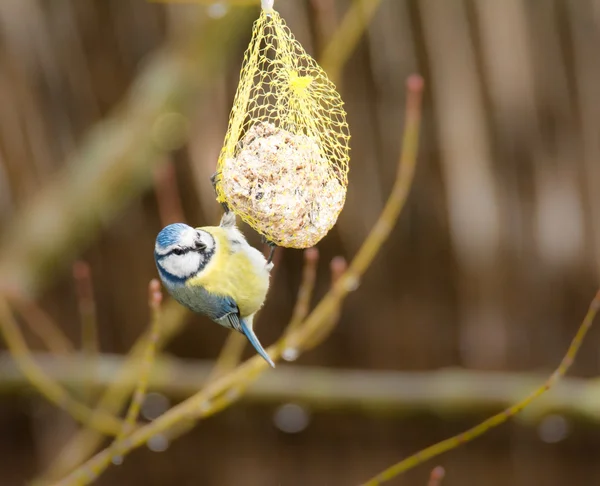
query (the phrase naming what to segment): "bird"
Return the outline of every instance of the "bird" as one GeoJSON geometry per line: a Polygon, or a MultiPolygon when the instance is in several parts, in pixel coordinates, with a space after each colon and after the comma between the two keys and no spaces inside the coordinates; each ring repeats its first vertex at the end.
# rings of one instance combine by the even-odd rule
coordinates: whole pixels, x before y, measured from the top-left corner
{"type": "Polygon", "coordinates": [[[183,223],[169,224],[158,233],[155,244],[154,256],[160,279],[168,292],[176,301],[196,313],[202,314],[224,327],[235,330],[243,334],[253,346],[259,355],[274,369],[275,364],[262,346],[253,329],[253,319],[264,303],[268,292],[273,263],[268,261],[259,250],[251,246],[236,225],[236,216],[231,210],[223,214],[219,226],[208,226],[195,228],[183,223]]]}

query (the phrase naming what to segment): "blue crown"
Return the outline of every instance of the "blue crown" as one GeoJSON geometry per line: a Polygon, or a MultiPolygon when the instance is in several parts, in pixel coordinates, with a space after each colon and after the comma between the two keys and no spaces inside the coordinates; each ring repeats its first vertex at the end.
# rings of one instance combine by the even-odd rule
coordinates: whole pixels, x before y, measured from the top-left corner
{"type": "Polygon", "coordinates": [[[179,240],[181,233],[187,230],[191,227],[183,223],[175,223],[167,226],[161,230],[156,239],[156,241],[159,247],[164,248],[176,244],[179,240]]]}

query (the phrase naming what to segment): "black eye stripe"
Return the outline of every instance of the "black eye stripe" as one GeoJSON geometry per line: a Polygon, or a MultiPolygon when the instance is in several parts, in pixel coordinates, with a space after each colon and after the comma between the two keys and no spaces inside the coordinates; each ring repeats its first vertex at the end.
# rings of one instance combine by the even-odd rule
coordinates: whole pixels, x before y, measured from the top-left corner
{"type": "Polygon", "coordinates": [[[166,254],[168,255],[172,254],[180,256],[193,251],[201,251],[206,250],[206,246],[204,243],[200,242],[195,242],[193,248],[185,247],[187,248],[182,248],[178,247],[173,249],[166,254]]]}

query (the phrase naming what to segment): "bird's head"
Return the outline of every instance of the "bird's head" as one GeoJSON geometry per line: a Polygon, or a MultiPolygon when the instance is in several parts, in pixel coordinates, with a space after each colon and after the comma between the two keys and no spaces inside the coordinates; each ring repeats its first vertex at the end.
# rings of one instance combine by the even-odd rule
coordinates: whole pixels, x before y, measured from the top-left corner
{"type": "Polygon", "coordinates": [[[183,223],[175,223],[167,226],[161,230],[156,239],[154,254],[157,267],[162,281],[168,286],[184,285],[186,280],[200,272],[210,260],[215,250],[215,240],[211,234],[201,229],[195,229],[183,223]]]}

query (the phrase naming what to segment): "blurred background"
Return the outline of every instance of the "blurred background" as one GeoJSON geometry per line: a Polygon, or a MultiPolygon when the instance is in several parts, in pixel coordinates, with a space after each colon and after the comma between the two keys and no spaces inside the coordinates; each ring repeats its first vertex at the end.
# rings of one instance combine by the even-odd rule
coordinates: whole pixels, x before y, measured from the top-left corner
{"type": "MultiPolygon", "coordinates": [[[[594,293],[600,265],[600,0],[276,0],[275,5],[298,39],[333,77],[345,102],[352,136],[348,200],[336,226],[320,244],[315,303],[330,287],[329,262],[337,254],[351,260],[376,221],[394,182],[404,119],[405,79],[415,71],[426,80],[420,155],[411,196],[393,232],[358,288],[344,303],[338,325],[322,345],[264,375],[244,399],[172,441],[165,437],[137,450],[102,475],[95,485],[333,486],[356,484],[412,452],[459,432],[525,395],[558,365],[594,293]],[[330,45],[351,9],[358,35],[330,45]]],[[[148,2],[140,0],[3,0],[0,4],[0,291],[27,296],[37,302],[26,309],[46,312],[77,350],[82,345],[81,300],[72,267],[90,269],[98,325],[99,361],[127,352],[148,326],[147,283],[157,275],[152,254],[155,236],[165,223],[180,219],[196,226],[216,224],[220,214],[209,180],[221,147],[245,49],[258,11],[258,1],[148,2]]],[[[598,330],[592,330],[568,381],[528,414],[389,483],[426,486],[430,469],[440,463],[447,470],[444,486],[600,485],[600,408],[598,330]]],[[[45,475],[79,426],[69,416],[38,396],[5,351],[0,357],[0,485],[18,486],[45,475]]],[[[299,250],[281,250],[273,287],[256,329],[265,346],[275,342],[288,324],[301,280],[303,257],[299,250]]],[[[186,324],[162,352],[191,372],[206,370],[225,342],[228,332],[200,316],[185,316],[186,324]]],[[[177,373],[167,385],[154,389],[142,411],[146,421],[201,387],[177,373]]],[[[33,353],[53,351],[20,311],[20,326],[33,353]]],[[[260,238],[245,227],[250,242],[260,246],[260,238]]],[[[48,363],[44,370],[65,377],[48,363]]]]}

